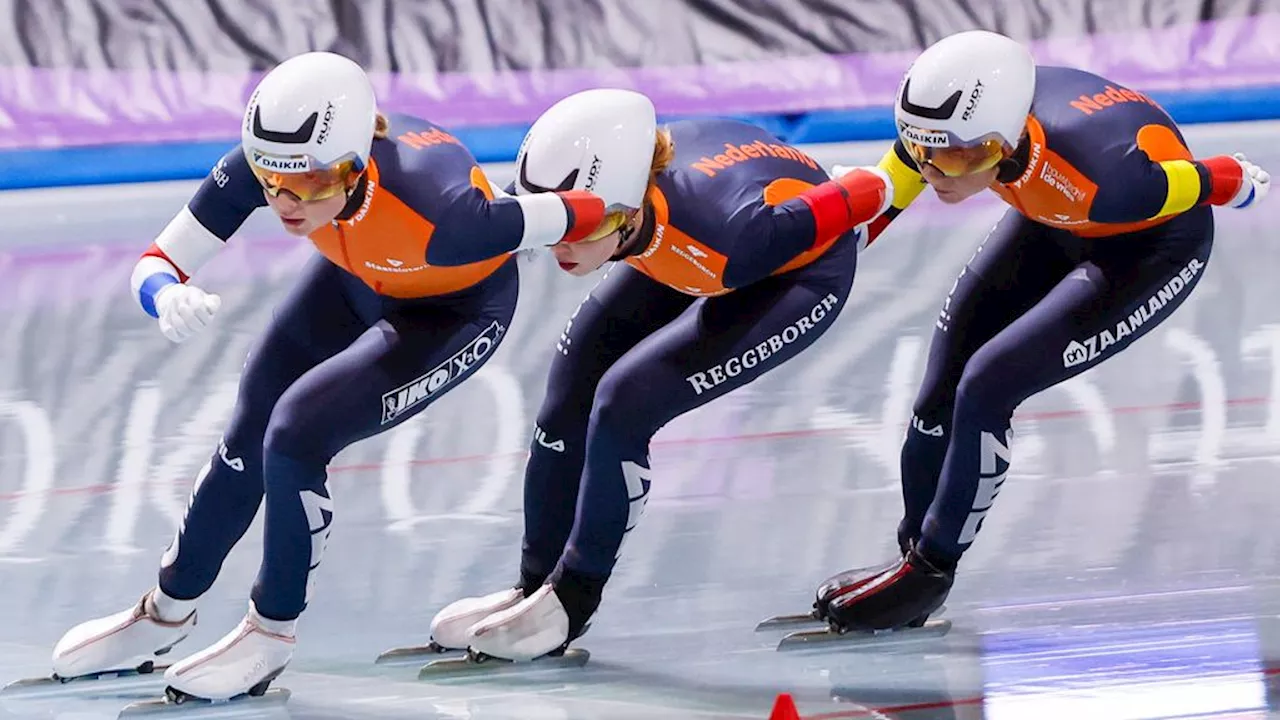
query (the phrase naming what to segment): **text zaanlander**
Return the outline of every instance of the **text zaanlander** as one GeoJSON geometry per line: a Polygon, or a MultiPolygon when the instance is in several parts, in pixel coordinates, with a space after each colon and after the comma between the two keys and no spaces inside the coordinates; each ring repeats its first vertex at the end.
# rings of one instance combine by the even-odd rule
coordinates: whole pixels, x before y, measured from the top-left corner
{"type": "Polygon", "coordinates": [[[1205,265],[1200,259],[1192,258],[1190,262],[1144,303],[1126,317],[1117,322],[1114,331],[1107,329],[1082,341],[1072,340],[1062,353],[1064,367],[1073,367],[1097,358],[1122,339],[1138,332],[1142,326],[1154,318],[1189,286],[1205,265]]]}
{"type": "Polygon", "coordinates": [[[835,295],[828,294],[805,315],[776,334],[772,335],[757,345],[746,350],[742,353],[704,371],[696,373],[686,378],[698,395],[717,386],[738,375],[745,369],[751,369],[816,327],[840,301],[835,295]]]}

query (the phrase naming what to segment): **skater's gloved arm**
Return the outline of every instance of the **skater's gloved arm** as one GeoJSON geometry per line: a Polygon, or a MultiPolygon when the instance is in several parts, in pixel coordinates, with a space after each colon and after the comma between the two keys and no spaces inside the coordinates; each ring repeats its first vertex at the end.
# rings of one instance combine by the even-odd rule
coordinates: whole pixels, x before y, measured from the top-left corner
{"type": "MultiPolygon", "coordinates": [[[[896,218],[919,197],[927,185],[918,167],[899,139],[882,157],[876,166],[891,177],[893,190],[889,207],[869,223],[865,247],[876,241],[892,221],[896,218]]],[[[832,176],[841,175],[851,169],[843,166],[833,166],[832,176]]]]}
{"type": "Polygon", "coordinates": [[[456,143],[438,143],[419,150],[403,150],[397,176],[384,175],[384,185],[415,212],[434,226],[425,253],[426,263],[438,266],[456,266],[479,262],[522,250],[549,246],[561,241],[575,242],[589,235],[604,219],[604,202],[590,193],[578,191],[512,196],[489,181],[468,150],[456,143]]]}
{"type": "Polygon", "coordinates": [[[238,144],[218,162],[190,200],[165,227],[137,261],[131,276],[131,287],[134,298],[149,315],[158,319],[157,296],[170,285],[184,283],[224,247],[227,239],[231,237],[255,209],[266,204],[261,188],[249,169],[238,144]]]}
{"type": "Polygon", "coordinates": [[[1269,189],[1270,175],[1241,155],[1209,157],[1203,160],[1192,160],[1189,152],[1165,127],[1147,126],[1107,173],[1099,173],[1097,193],[1090,208],[1089,220],[1110,223],[1134,222],[1179,214],[1199,205],[1216,205],[1237,208],[1247,207],[1265,195],[1269,189]],[[1184,157],[1157,161],[1154,157],[1168,157],[1176,154],[1184,157]]]}
{"type": "Polygon", "coordinates": [[[604,220],[604,203],[600,198],[584,191],[570,191],[517,196],[491,196],[474,187],[454,195],[435,230],[426,251],[426,262],[438,266],[465,265],[524,250],[549,247],[559,242],[577,242],[589,236],[604,220]]]}
{"type": "MultiPolygon", "coordinates": [[[[724,273],[725,287],[741,287],[768,276],[804,253],[814,250],[847,232],[857,232],[859,247],[865,248],[887,224],[889,219],[880,220],[890,210],[895,215],[917,196],[923,186],[919,175],[901,163],[891,150],[878,166],[843,168],[830,181],[814,186],[778,202],[772,202],[769,196],[773,186],[765,191],[764,203],[750,209],[751,216],[733,242],[724,273]],[[901,192],[896,184],[900,179],[905,183],[901,192]]],[[[729,221],[731,227],[737,222],[736,216],[729,221]]]]}

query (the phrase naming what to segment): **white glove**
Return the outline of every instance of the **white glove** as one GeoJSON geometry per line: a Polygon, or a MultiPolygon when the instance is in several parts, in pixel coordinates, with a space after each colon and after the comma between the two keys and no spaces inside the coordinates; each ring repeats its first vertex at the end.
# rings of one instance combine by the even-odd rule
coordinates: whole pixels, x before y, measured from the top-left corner
{"type": "Polygon", "coordinates": [[[858,168],[856,166],[833,165],[828,175],[833,179],[838,179],[844,175],[858,168]]]}
{"type": "Polygon", "coordinates": [[[155,307],[158,315],[160,330],[168,339],[175,343],[182,342],[207,326],[220,307],[221,301],[218,295],[210,294],[195,286],[181,283],[174,283],[160,290],[155,297],[155,307]]]}
{"type": "Polygon", "coordinates": [[[1241,188],[1227,205],[1233,208],[1243,208],[1251,206],[1266,196],[1270,185],[1270,174],[1255,164],[1247,160],[1246,156],[1241,153],[1235,153],[1232,157],[1239,162],[1243,171],[1243,183],[1241,188]]]}

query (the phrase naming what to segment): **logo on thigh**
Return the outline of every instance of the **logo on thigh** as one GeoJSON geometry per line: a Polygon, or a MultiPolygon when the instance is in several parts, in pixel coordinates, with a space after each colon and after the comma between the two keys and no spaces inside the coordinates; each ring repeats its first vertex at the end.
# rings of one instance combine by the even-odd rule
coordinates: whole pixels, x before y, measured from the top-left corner
{"type": "Polygon", "coordinates": [[[1127,337],[1139,334],[1145,325],[1149,331],[1151,325],[1162,320],[1167,306],[1182,294],[1193,282],[1205,265],[1199,258],[1193,258],[1151,296],[1128,315],[1120,319],[1113,328],[1109,327],[1094,335],[1079,340],[1071,339],[1062,354],[1064,368],[1069,368],[1093,361],[1107,353],[1108,349],[1127,337]]]}
{"type": "Polygon", "coordinates": [[[817,327],[833,310],[840,300],[834,295],[829,293],[824,297],[807,313],[788,325],[780,332],[771,335],[758,344],[727,360],[686,378],[698,395],[764,363],[772,356],[817,327]]]}
{"type": "Polygon", "coordinates": [[[382,424],[387,424],[395,420],[414,407],[435,397],[488,355],[498,343],[506,328],[495,320],[469,343],[452,356],[416,379],[384,394],[382,398],[383,413],[382,424]]]}

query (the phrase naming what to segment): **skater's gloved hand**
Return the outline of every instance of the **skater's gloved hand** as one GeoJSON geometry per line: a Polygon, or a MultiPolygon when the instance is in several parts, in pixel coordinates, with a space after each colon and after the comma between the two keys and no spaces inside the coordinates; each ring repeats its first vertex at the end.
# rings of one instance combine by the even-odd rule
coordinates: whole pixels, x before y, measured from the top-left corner
{"type": "Polygon", "coordinates": [[[1248,207],[1265,197],[1269,190],[1270,182],[1270,174],[1255,164],[1247,160],[1246,156],[1241,153],[1235,153],[1232,157],[1241,165],[1244,181],[1240,189],[1227,205],[1234,208],[1243,208],[1248,207]]]}
{"type": "Polygon", "coordinates": [[[838,179],[844,175],[858,168],[855,166],[837,165],[832,165],[829,175],[832,179],[838,179]]]}
{"type": "Polygon", "coordinates": [[[155,304],[161,331],[171,342],[180,343],[206,327],[220,307],[221,301],[218,295],[210,294],[193,285],[180,283],[173,283],[160,290],[155,297],[155,304]]]}

